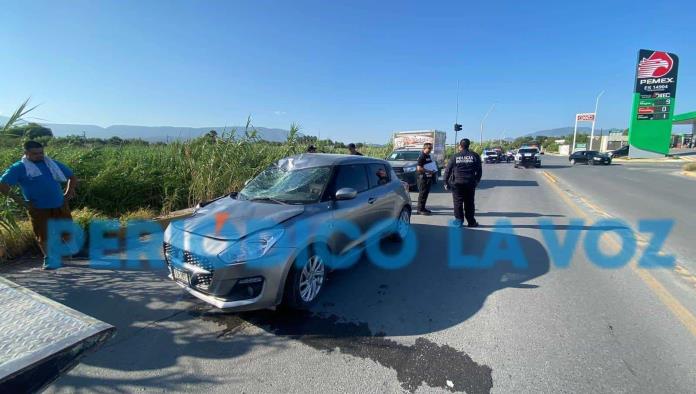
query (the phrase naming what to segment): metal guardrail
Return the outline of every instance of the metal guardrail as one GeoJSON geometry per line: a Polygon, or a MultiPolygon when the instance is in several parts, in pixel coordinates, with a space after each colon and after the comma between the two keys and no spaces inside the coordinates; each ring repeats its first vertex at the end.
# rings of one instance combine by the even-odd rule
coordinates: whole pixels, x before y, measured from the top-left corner
{"type": "Polygon", "coordinates": [[[89,352],[95,350],[115,334],[114,327],[49,299],[10,281],[0,277],[0,392],[37,392],[71,369],[89,352]]]}

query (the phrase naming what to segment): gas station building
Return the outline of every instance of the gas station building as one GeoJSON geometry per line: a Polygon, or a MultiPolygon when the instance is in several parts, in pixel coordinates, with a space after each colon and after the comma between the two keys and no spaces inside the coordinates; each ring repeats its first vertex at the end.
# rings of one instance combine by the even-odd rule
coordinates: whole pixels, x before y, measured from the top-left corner
{"type": "Polygon", "coordinates": [[[677,144],[681,147],[696,146],[696,141],[694,141],[694,135],[696,135],[696,111],[694,111],[673,116],[673,125],[691,125],[691,133],[682,134],[677,136],[672,136],[678,139],[672,143],[677,144]]]}

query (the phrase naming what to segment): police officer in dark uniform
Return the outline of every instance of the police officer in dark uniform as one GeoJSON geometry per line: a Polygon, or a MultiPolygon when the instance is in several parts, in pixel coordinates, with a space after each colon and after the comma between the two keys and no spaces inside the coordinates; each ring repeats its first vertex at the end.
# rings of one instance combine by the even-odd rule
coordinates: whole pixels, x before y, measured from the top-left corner
{"type": "Polygon", "coordinates": [[[419,214],[426,215],[432,214],[432,212],[426,208],[426,204],[432,184],[436,183],[436,172],[431,169],[433,161],[430,155],[432,151],[432,143],[425,143],[422,151],[419,157],[418,157],[416,170],[417,174],[417,186],[419,191],[418,200],[418,205],[417,209],[419,214]]]}
{"type": "Polygon", "coordinates": [[[445,190],[452,190],[454,207],[454,216],[461,226],[465,217],[468,227],[477,227],[478,224],[474,217],[475,205],[474,206],[475,189],[480,181],[482,174],[482,168],[480,156],[476,153],[469,150],[470,143],[470,139],[462,139],[459,144],[459,152],[449,160],[445,173],[445,190]],[[464,209],[461,208],[463,203],[464,209]]]}
{"type": "Polygon", "coordinates": [[[359,151],[358,152],[356,146],[354,143],[350,143],[348,146],[349,153],[350,155],[354,155],[363,156],[359,151]]]}

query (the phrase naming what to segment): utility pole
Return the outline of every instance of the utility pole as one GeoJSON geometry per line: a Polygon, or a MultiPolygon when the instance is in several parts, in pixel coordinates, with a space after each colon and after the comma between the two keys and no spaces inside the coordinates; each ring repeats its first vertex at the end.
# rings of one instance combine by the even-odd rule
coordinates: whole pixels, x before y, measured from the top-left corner
{"type": "Polygon", "coordinates": [[[495,106],[495,102],[486,113],[481,121],[480,126],[480,140],[481,148],[483,148],[483,128],[484,122],[490,114],[494,108],[495,106]]]}
{"type": "Polygon", "coordinates": [[[459,80],[457,80],[457,87],[456,102],[457,106],[456,109],[456,113],[454,129],[455,133],[454,144],[456,148],[456,146],[458,142],[458,131],[461,130],[461,125],[458,124],[459,103],[459,99],[460,87],[459,80]]]}
{"type": "Polygon", "coordinates": [[[589,145],[589,149],[588,150],[592,151],[592,147],[594,135],[595,125],[597,117],[598,108],[598,104],[601,97],[605,92],[604,90],[599,93],[599,94],[596,99],[596,103],[595,107],[594,118],[592,123],[591,134],[589,145]]]}

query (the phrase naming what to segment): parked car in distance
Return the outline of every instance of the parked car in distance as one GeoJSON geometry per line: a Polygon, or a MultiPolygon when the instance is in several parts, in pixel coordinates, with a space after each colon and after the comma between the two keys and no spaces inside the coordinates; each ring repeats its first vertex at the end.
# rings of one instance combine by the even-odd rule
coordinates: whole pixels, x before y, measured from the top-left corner
{"type": "Polygon", "coordinates": [[[578,164],[601,165],[607,165],[611,164],[612,159],[608,154],[597,152],[599,151],[577,151],[569,155],[569,160],[572,165],[578,164]]]}
{"type": "Polygon", "coordinates": [[[417,175],[416,170],[418,158],[422,152],[418,150],[394,150],[386,159],[392,167],[399,179],[405,182],[409,185],[409,189],[415,188],[417,184],[417,175]]]}
{"type": "Polygon", "coordinates": [[[500,159],[498,152],[494,150],[484,150],[483,155],[483,159],[485,163],[497,163],[501,160],[500,159]]]}
{"type": "Polygon", "coordinates": [[[539,150],[535,147],[528,147],[524,148],[520,148],[515,156],[514,165],[516,169],[521,166],[526,168],[533,166],[537,168],[541,168],[541,158],[539,150]]]}
{"type": "Polygon", "coordinates": [[[411,204],[409,195],[387,161],[361,156],[318,154],[303,154],[279,160],[247,183],[242,190],[201,205],[190,218],[170,223],[164,234],[164,252],[170,278],[194,296],[218,308],[236,311],[269,308],[281,304],[303,309],[315,302],[326,284],[327,272],[336,266],[341,256],[354,255],[364,246],[388,236],[402,240],[410,230],[411,204]],[[343,232],[330,230],[342,223],[350,224],[360,232],[347,237],[343,232]]]}
{"type": "Polygon", "coordinates": [[[608,152],[608,156],[611,158],[628,156],[629,152],[629,145],[626,145],[618,149],[608,152]]]}

